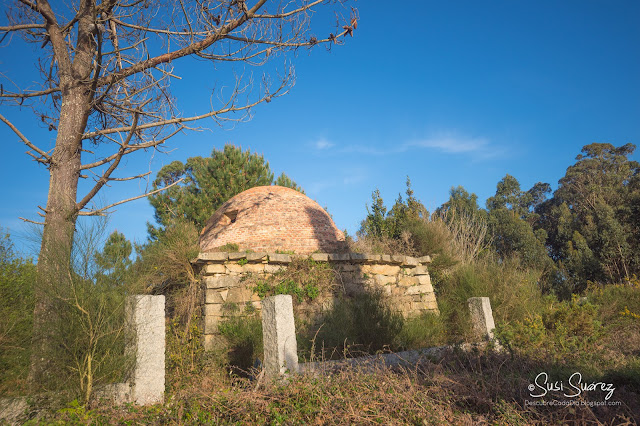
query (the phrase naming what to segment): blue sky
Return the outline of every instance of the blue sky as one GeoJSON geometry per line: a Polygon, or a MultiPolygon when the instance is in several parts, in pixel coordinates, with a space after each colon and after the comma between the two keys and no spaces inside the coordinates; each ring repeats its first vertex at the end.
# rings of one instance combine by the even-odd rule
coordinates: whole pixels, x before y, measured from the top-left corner
{"type": "MultiPolygon", "coordinates": [[[[208,156],[212,150],[231,143],[264,155],[276,175],[284,171],[306,190],[306,194],[328,208],[338,227],[355,234],[376,186],[389,206],[403,189],[406,176],[410,176],[416,196],[431,210],[447,200],[450,187],[460,185],[479,196],[481,204],[495,192],[496,183],[506,174],[514,175],[526,190],[539,181],[550,183],[553,188],[586,143],[640,144],[640,1],[456,1],[356,2],[361,20],[353,38],[327,52],[322,48],[300,51],[292,60],[296,68],[297,82],[290,94],[254,109],[252,120],[224,131],[208,120],[200,124],[212,130],[178,135],[169,142],[170,153],[127,159],[121,176],[152,170],[153,176],[164,164],[194,156],[208,156]]],[[[4,141],[0,172],[1,192],[0,225],[15,234],[19,247],[26,230],[18,216],[37,220],[37,206],[46,204],[48,174],[24,153],[25,148],[6,126],[0,124],[0,140],[4,141]]],[[[229,83],[223,71],[201,71],[192,61],[174,62],[174,72],[184,77],[173,89],[184,115],[208,106],[210,89],[229,83]]],[[[152,221],[153,210],[145,199],[117,207],[108,226],[141,243],[146,237],[146,221],[152,221]]],[[[0,71],[22,72],[32,66],[33,56],[16,41],[7,47],[7,39],[0,49],[0,71]]],[[[0,112],[24,128],[29,137],[48,147],[54,135],[40,128],[28,110],[18,111],[0,105],[0,112]]],[[[115,183],[99,196],[103,205],[142,193],[146,183],[115,183]]]]}

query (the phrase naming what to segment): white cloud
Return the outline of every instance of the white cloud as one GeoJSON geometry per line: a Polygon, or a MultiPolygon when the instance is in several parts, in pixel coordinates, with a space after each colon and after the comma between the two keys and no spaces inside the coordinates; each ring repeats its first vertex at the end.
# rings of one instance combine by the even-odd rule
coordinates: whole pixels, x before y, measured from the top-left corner
{"type": "Polygon", "coordinates": [[[453,134],[441,134],[429,138],[410,142],[405,145],[406,148],[416,147],[425,148],[432,148],[443,152],[456,154],[461,153],[486,153],[489,147],[488,139],[479,137],[474,138],[461,136],[453,134]]]}
{"type": "Polygon", "coordinates": [[[328,149],[334,146],[335,144],[329,141],[324,138],[320,138],[315,142],[313,144],[315,148],[319,150],[323,150],[328,149]]]}

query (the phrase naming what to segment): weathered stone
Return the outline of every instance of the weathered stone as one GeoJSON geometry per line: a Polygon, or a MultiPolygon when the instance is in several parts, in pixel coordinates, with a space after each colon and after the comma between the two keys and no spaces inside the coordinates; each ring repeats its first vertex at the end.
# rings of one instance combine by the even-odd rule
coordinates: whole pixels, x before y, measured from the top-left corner
{"type": "Polygon", "coordinates": [[[401,255],[392,255],[391,258],[391,262],[394,263],[404,264],[405,262],[405,256],[401,255]]]}
{"type": "Polygon", "coordinates": [[[229,291],[227,288],[222,290],[218,289],[207,289],[205,293],[205,303],[222,303],[226,302],[227,295],[229,291]]]}
{"type": "Polygon", "coordinates": [[[149,405],[163,403],[164,399],[165,379],[165,297],[161,295],[138,295],[129,297],[128,320],[135,332],[135,347],[136,361],[133,376],[133,385],[132,398],[134,402],[140,405],[149,405]]]}
{"type": "Polygon", "coordinates": [[[432,261],[431,256],[427,255],[428,256],[423,256],[417,259],[419,263],[430,263],[432,261]]]}
{"type": "Polygon", "coordinates": [[[265,264],[260,263],[256,264],[250,264],[250,263],[242,266],[242,272],[247,273],[255,273],[259,274],[264,272],[265,268],[265,264]]]}
{"type": "Polygon", "coordinates": [[[380,274],[394,276],[399,274],[401,270],[400,266],[390,265],[371,265],[371,272],[376,274],[380,274]]]}
{"type": "Polygon", "coordinates": [[[406,270],[408,275],[414,275],[412,276],[423,275],[427,275],[428,271],[427,267],[422,265],[419,265],[412,268],[407,268],[406,270]]]}
{"type": "Polygon", "coordinates": [[[416,277],[418,280],[419,284],[430,285],[431,285],[431,282],[430,275],[420,275],[416,277]]]}
{"type": "Polygon", "coordinates": [[[401,286],[409,287],[410,286],[414,286],[419,284],[419,280],[418,277],[410,276],[403,276],[398,280],[398,284],[401,286]]]}
{"type": "Polygon", "coordinates": [[[270,253],[268,254],[269,262],[269,263],[280,264],[287,264],[291,262],[291,256],[288,254],[270,253]]]}
{"type": "Polygon", "coordinates": [[[227,260],[228,258],[228,253],[226,252],[208,252],[204,253],[199,253],[198,257],[197,258],[198,260],[207,261],[211,261],[222,262],[227,260]]]}
{"type": "Polygon", "coordinates": [[[467,300],[471,316],[472,325],[475,335],[482,339],[493,339],[493,333],[495,326],[490,303],[490,299],[487,297],[472,297],[467,300]]]}
{"type": "Polygon", "coordinates": [[[349,261],[351,256],[347,253],[329,253],[328,256],[330,261],[349,261]]]}
{"type": "Polygon", "coordinates": [[[396,282],[396,278],[395,276],[391,276],[379,274],[375,274],[374,276],[373,274],[374,281],[379,285],[384,286],[388,284],[395,284],[396,282]]]}
{"type": "Polygon", "coordinates": [[[267,259],[267,253],[265,252],[258,252],[254,253],[248,253],[246,254],[246,258],[248,262],[257,262],[262,261],[267,259]]]}
{"type": "Polygon", "coordinates": [[[244,287],[237,287],[229,290],[229,293],[227,297],[227,303],[242,304],[251,300],[252,291],[244,287]]]}
{"type": "Polygon", "coordinates": [[[228,259],[233,261],[234,260],[239,260],[247,257],[247,253],[243,252],[230,252],[228,255],[228,259]]]}
{"type": "Polygon", "coordinates": [[[223,288],[229,288],[238,286],[240,282],[240,277],[234,277],[226,275],[222,276],[208,277],[204,277],[204,281],[208,289],[223,288]]]}
{"type": "Polygon", "coordinates": [[[263,364],[266,377],[273,378],[287,373],[287,371],[294,373],[298,371],[297,341],[296,342],[295,328],[292,299],[291,295],[278,295],[270,297],[264,299],[262,303],[262,314],[264,359],[263,364]]]}
{"type": "Polygon", "coordinates": [[[380,255],[380,260],[383,262],[387,262],[387,263],[391,262],[391,256],[389,255],[380,255]]]}
{"type": "Polygon", "coordinates": [[[218,333],[218,325],[220,321],[221,317],[209,315],[204,318],[204,334],[214,334],[218,333]]]}
{"type": "Polygon", "coordinates": [[[406,293],[408,295],[420,294],[433,293],[433,289],[431,285],[414,285],[416,286],[411,286],[407,288],[406,293]]]}
{"type": "Polygon", "coordinates": [[[328,260],[328,254],[326,253],[315,253],[311,254],[311,259],[317,262],[327,262],[328,260]]]}
{"type": "Polygon", "coordinates": [[[283,267],[279,265],[274,265],[266,264],[264,267],[264,272],[267,273],[271,274],[276,273],[282,270],[283,267]]]}
{"type": "Polygon", "coordinates": [[[416,258],[408,256],[405,257],[404,265],[415,266],[419,265],[418,264],[418,262],[416,258]]]}
{"type": "Polygon", "coordinates": [[[361,270],[361,266],[356,265],[348,263],[342,263],[336,265],[336,269],[337,269],[342,272],[350,272],[359,271],[361,270]]]}
{"type": "Polygon", "coordinates": [[[227,272],[238,274],[243,272],[243,265],[241,265],[237,263],[226,263],[228,264],[225,264],[227,272]]]}
{"type": "Polygon", "coordinates": [[[226,271],[225,265],[216,263],[217,264],[209,264],[205,265],[204,269],[204,273],[207,274],[224,274],[226,271]]]}
{"type": "Polygon", "coordinates": [[[219,317],[223,315],[224,311],[223,306],[224,308],[224,304],[220,303],[216,303],[212,304],[205,304],[204,307],[204,314],[205,318],[210,316],[214,316],[219,317]]]}

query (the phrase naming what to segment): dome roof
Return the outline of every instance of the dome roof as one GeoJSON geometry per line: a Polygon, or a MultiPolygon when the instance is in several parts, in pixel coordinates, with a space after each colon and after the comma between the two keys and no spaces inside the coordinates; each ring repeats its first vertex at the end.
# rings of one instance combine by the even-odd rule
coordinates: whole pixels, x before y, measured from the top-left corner
{"type": "Polygon", "coordinates": [[[211,251],[228,243],[238,244],[241,250],[268,251],[282,250],[293,251],[298,254],[308,254],[315,251],[334,252],[346,249],[345,237],[322,207],[305,195],[295,190],[279,186],[262,186],[252,188],[234,196],[220,207],[207,222],[200,236],[200,246],[201,252],[211,251]]]}

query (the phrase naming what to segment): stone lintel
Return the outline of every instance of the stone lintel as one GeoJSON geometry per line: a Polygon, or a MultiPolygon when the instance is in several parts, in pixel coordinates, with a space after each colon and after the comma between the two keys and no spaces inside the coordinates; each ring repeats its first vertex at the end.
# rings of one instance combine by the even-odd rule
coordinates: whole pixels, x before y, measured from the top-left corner
{"type": "Polygon", "coordinates": [[[205,252],[203,253],[199,253],[195,261],[199,263],[204,262],[225,262],[228,258],[228,252],[205,252]]]}
{"type": "Polygon", "coordinates": [[[207,276],[203,278],[205,284],[207,289],[220,288],[224,288],[237,287],[240,283],[240,278],[237,276],[222,275],[220,276],[207,276]]]}
{"type": "Polygon", "coordinates": [[[247,253],[246,256],[245,256],[248,262],[259,262],[266,261],[267,257],[267,253],[265,252],[258,252],[254,253],[247,253]]]}
{"type": "Polygon", "coordinates": [[[330,256],[326,253],[315,253],[311,254],[311,259],[317,262],[328,262],[328,256],[330,256]]]}
{"type": "Polygon", "coordinates": [[[291,256],[288,254],[273,253],[269,253],[268,255],[269,263],[283,264],[287,264],[291,262],[291,256]]]}
{"type": "Polygon", "coordinates": [[[328,257],[330,261],[349,261],[351,256],[347,253],[330,253],[329,252],[328,257]]]}

